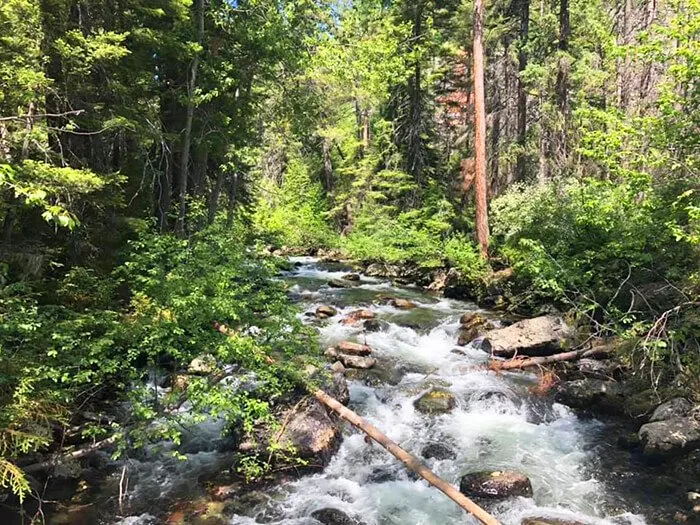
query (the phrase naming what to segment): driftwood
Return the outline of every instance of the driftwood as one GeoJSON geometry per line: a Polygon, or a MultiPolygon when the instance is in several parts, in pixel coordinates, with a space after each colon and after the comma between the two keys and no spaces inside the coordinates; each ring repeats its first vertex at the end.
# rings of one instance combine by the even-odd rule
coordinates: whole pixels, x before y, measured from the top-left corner
{"type": "Polygon", "coordinates": [[[30,474],[49,469],[58,465],[68,460],[80,459],[93,453],[100,449],[105,448],[116,443],[120,436],[115,434],[115,435],[100,441],[94,443],[86,447],[77,449],[77,450],[60,454],[55,456],[48,460],[32,464],[22,468],[23,471],[30,474]]]}
{"type": "Polygon", "coordinates": [[[551,356],[547,356],[527,358],[515,358],[505,361],[490,359],[488,365],[489,369],[495,371],[522,369],[530,367],[547,365],[559,362],[572,361],[585,358],[599,358],[609,354],[611,349],[607,346],[601,346],[589,349],[583,349],[556,354],[551,356]]]}
{"type": "Polygon", "coordinates": [[[358,414],[347,408],[322,390],[317,390],[313,394],[317,399],[329,408],[336,412],[339,416],[364,432],[402,462],[410,470],[419,475],[429,483],[441,491],[467,512],[473,515],[482,523],[486,525],[501,525],[500,522],[450,484],[440,478],[429,469],[417,458],[403,449],[375,427],[361,418],[358,414]]]}

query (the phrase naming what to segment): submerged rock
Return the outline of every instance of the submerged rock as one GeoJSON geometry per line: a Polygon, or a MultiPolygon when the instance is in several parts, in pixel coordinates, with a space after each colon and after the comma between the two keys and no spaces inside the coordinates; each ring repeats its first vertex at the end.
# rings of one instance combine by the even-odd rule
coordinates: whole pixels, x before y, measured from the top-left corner
{"type": "Polygon", "coordinates": [[[415,303],[409,300],[405,299],[395,298],[391,300],[390,304],[396,308],[401,309],[412,309],[418,307],[415,303]]]}
{"type": "Polygon", "coordinates": [[[454,459],[456,458],[456,454],[454,450],[447,446],[443,444],[439,443],[431,443],[423,448],[421,452],[421,456],[427,459],[438,459],[436,460],[454,459]]]}
{"type": "Polygon", "coordinates": [[[524,475],[518,472],[506,471],[481,471],[468,474],[462,477],[460,481],[460,491],[467,496],[494,499],[502,499],[515,496],[531,497],[533,493],[530,480],[524,475]]]}
{"type": "Polygon", "coordinates": [[[335,316],[338,312],[337,309],[329,305],[320,305],[315,311],[316,316],[320,318],[327,318],[335,316]]]}
{"type": "Polygon", "coordinates": [[[654,422],[663,421],[679,417],[686,417],[692,410],[693,406],[687,399],[678,397],[671,399],[660,405],[655,409],[650,418],[649,422],[654,422]]]}
{"type": "Polygon", "coordinates": [[[450,412],[456,405],[456,400],[454,395],[446,389],[438,388],[433,388],[414,401],[414,406],[419,412],[430,414],[440,414],[450,412]]]}
{"type": "Polygon", "coordinates": [[[324,508],[311,513],[311,517],[324,525],[364,525],[360,521],[349,516],[344,512],[334,508],[324,508]]]}
{"type": "Polygon", "coordinates": [[[344,275],[342,278],[348,281],[360,281],[360,275],[356,273],[351,273],[344,275]]]}
{"type": "Polygon", "coordinates": [[[298,409],[291,417],[280,438],[280,442],[286,446],[292,446],[303,459],[311,459],[325,466],[339,447],[342,440],[341,428],[337,421],[331,418],[321,403],[314,399],[298,409]]]}
{"type": "Polygon", "coordinates": [[[188,372],[192,374],[206,375],[214,373],[216,371],[217,363],[215,357],[211,354],[203,354],[193,359],[190,363],[188,367],[188,372]]]}
{"type": "Polygon", "coordinates": [[[544,356],[556,354],[566,349],[574,331],[560,316],[548,315],[530,319],[523,320],[507,327],[493,330],[489,332],[484,342],[485,346],[495,357],[511,357],[515,355],[536,356],[544,356]]]}
{"type": "Polygon", "coordinates": [[[700,447],[700,422],[692,417],[680,417],[667,420],[648,423],[642,426],[639,431],[639,437],[642,445],[643,453],[647,456],[667,456],[683,454],[700,447]]]}
{"type": "Polygon", "coordinates": [[[333,279],[327,282],[328,286],[334,288],[348,288],[352,286],[351,282],[341,279],[333,279]]]}

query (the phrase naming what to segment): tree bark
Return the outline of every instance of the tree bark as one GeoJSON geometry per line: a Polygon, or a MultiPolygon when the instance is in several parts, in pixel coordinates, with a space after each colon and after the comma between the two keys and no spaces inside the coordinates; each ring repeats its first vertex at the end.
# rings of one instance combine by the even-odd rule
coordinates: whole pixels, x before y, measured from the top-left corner
{"type": "Polygon", "coordinates": [[[219,169],[217,174],[217,178],[214,186],[210,195],[208,209],[208,224],[211,225],[215,220],[218,209],[218,205],[225,178],[223,170],[219,169]]]}
{"type": "Polygon", "coordinates": [[[336,412],[342,418],[361,430],[378,443],[403,463],[408,469],[417,474],[446,495],[467,512],[472,515],[485,525],[500,525],[500,522],[450,484],[440,478],[429,469],[417,458],[403,449],[375,427],[361,418],[358,414],[347,408],[322,390],[318,390],[313,393],[314,397],[326,406],[336,412]]]}
{"type": "Polygon", "coordinates": [[[529,29],[529,10],[530,4],[529,0],[516,0],[517,11],[519,16],[520,22],[518,52],[518,67],[519,73],[518,77],[517,100],[517,140],[519,147],[516,166],[516,180],[522,181],[526,179],[527,159],[525,152],[527,128],[527,95],[523,79],[523,73],[527,66],[527,55],[525,47],[528,41],[529,29]]]}
{"type": "Polygon", "coordinates": [[[237,202],[237,193],[238,187],[239,177],[238,173],[234,173],[230,184],[226,223],[226,228],[229,229],[233,226],[235,214],[235,209],[237,202]]]}
{"type": "Polygon", "coordinates": [[[331,140],[327,137],[324,136],[322,140],[323,158],[323,169],[324,173],[325,189],[327,193],[331,192],[333,188],[333,168],[331,152],[331,140]]]}
{"type": "MultiPolygon", "coordinates": [[[[568,112],[568,73],[569,67],[568,60],[563,56],[559,56],[556,86],[556,92],[557,106],[560,112],[567,116],[568,112]]],[[[569,0],[560,0],[560,5],[559,22],[560,26],[558,47],[560,54],[567,53],[569,48],[569,41],[571,33],[569,11],[569,0]]]]}
{"type": "MultiPolygon", "coordinates": [[[[193,59],[188,80],[187,91],[188,100],[187,102],[186,117],[181,160],[179,182],[179,208],[177,226],[178,233],[184,233],[186,212],[187,208],[186,203],[187,192],[192,129],[194,114],[194,92],[196,88],[196,84],[200,55],[198,52],[193,59]]],[[[204,0],[198,0],[197,7],[198,43],[203,43],[204,23],[204,0]]]]}
{"type": "Polygon", "coordinates": [[[476,224],[476,236],[483,258],[488,257],[489,235],[487,200],[486,147],[486,120],[484,82],[483,22],[484,18],[484,0],[475,0],[474,11],[473,62],[475,106],[475,180],[476,224]]]}

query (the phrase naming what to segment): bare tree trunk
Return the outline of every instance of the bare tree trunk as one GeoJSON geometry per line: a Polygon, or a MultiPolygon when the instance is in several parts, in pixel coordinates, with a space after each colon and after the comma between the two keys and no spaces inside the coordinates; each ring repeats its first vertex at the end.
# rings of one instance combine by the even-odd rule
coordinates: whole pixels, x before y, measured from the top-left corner
{"type": "Polygon", "coordinates": [[[218,208],[219,201],[225,178],[223,170],[219,169],[217,174],[217,178],[214,186],[210,195],[208,209],[208,223],[210,226],[214,222],[218,208]]]}
{"type": "Polygon", "coordinates": [[[237,193],[238,187],[239,177],[238,173],[234,173],[230,184],[228,205],[227,209],[226,228],[229,229],[233,226],[235,214],[235,209],[237,202],[237,193]]]}
{"type": "MultiPolygon", "coordinates": [[[[649,107],[647,100],[651,93],[652,87],[654,83],[653,76],[654,76],[653,71],[654,66],[653,61],[647,61],[644,65],[642,76],[640,83],[640,91],[639,95],[640,99],[640,107],[642,111],[649,107]]],[[[645,30],[647,30],[651,27],[655,20],[657,15],[657,0],[648,0],[647,3],[645,17],[645,30]]]]}
{"type": "Polygon", "coordinates": [[[362,135],[363,147],[367,150],[370,146],[370,122],[369,111],[365,110],[363,113],[363,122],[362,135]]]}
{"type": "Polygon", "coordinates": [[[517,140],[519,147],[516,166],[516,180],[522,181],[526,179],[527,161],[525,152],[527,128],[527,95],[522,75],[527,66],[527,54],[525,48],[528,40],[529,30],[529,0],[516,0],[517,10],[519,16],[520,24],[518,50],[518,68],[519,72],[517,94],[517,140]]]}
{"type": "Polygon", "coordinates": [[[476,237],[483,257],[488,257],[489,235],[487,200],[486,147],[486,120],[484,82],[483,24],[484,18],[484,0],[475,0],[474,7],[474,28],[473,43],[475,110],[475,191],[476,213],[476,237]]]}
{"type": "MultiPolygon", "coordinates": [[[[621,109],[628,112],[630,102],[630,84],[632,79],[630,73],[631,65],[631,61],[627,51],[624,57],[618,61],[618,102],[621,109]]],[[[620,32],[620,43],[625,46],[629,44],[632,31],[632,23],[633,9],[632,0],[622,0],[624,3],[622,7],[622,20],[620,32]]]]}
{"type": "MultiPolygon", "coordinates": [[[[186,118],[180,169],[179,184],[179,209],[177,225],[177,229],[180,233],[184,233],[185,227],[187,188],[188,184],[189,162],[191,143],[191,139],[194,111],[194,92],[196,88],[196,82],[200,56],[198,52],[193,59],[188,80],[187,93],[188,99],[187,103],[186,118]]],[[[198,0],[197,6],[198,28],[198,40],[201,44],[203,40],[204,26],[204,0],[198,0]]]]}
{"type": "MultiPolygon", "coordinates": [[[[568,79],[569,67],[568,60],[561,56],[559,57],[556,86],[556,97],[558,110],[565,115],[568,114],[568,79]]],[[[560,6],[559,21],[560,27],[558,48],[560,52],[564,53],[568,52],[570,35],[571,35],[569,9],[569,0],[560,0],[560,6]]]]}
{"type": "Polygon", "coordinates": [[[325,185],[326,192],[330,193],[333,188],[333,167],[331,153],[331,140],[327,137],[323,137],[322,147],[323,151],[323,166],[325,185]]]}
{"type": "Polygon", "coordinates": [[[496,519],[450,484],[439,477],[429,469],[416,457],[406,451],[390,439],[378,429],[363,419],[357,414],[320,389],[312,393],[316,399],[337,413],[342,418],[361,430],[402,462],[408,469],[417,474],[446,495],[468,513],[472,515],[482,523],[486,525],[501,525],[496,519]]]}

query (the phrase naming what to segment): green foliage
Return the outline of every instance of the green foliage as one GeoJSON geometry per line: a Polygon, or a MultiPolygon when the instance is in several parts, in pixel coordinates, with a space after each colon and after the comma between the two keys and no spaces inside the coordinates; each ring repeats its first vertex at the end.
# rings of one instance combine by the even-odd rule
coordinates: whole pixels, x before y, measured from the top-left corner
{"type": "Polygon", "coordinates": [[[312,180],[309,167],[303,158],[294,155],[290,160],[283,176],[283,182],[279,187],[272,182],[262,185],[262,194],[255,212],[254,219],[259,229],[271,236],[278,243],[282,245],[310,248],[331,245],[336,237],[327,221],[327,205],[320,184],[312,180]]]}
{"type": "Polygon", "coordinates": [[[44,448],[52,442],[54,425],[67,425],[80,405],[100,407],[101,391],[110,389],[109,399],[121,398],[130,400],[130,424],[124,427],[95,429],[101,434],[121,433],[120,450],[166,437],[178,443],[180,429],[207,416],[226,420],[232,432],[251,432],[255,426],[272,420],[271,407],[303,383],[291,357],[311,352],[315,344],[288,305],[284,286],[271,278],[275,268],[242,243],[244,231],[225,233],[211,229],[186,240],[167,235],[146,234],[131,243],[129,255],[110,280],[86,268],[72,268],[56,285],[56,294],[31,294],[25,286],[5,286],[0,297],[0,367],[3,371],[0,386],[0,450],[4,459],[0,480],[23,496],[28,488],[26,480],[11,462],[21,455],[44,448]],[[176,391],[160,399],[143,379],[149,370],[158,369],[170,374],[187,368],[191,360],[203,354],[215,356],[214,370],[209,377],[191,377],[184,392],[176,391]],[[215,377],[231,364],[247,374],[256,386],[252,389],[237,389],[215,377]],[[118,291],[128,288],[129,303],[120,305],[118,291]],[[193,408],[187,412],[172,410],[187,400],[193,408]],[[226,334],[214,327],[224,325],[226,334]]]}

